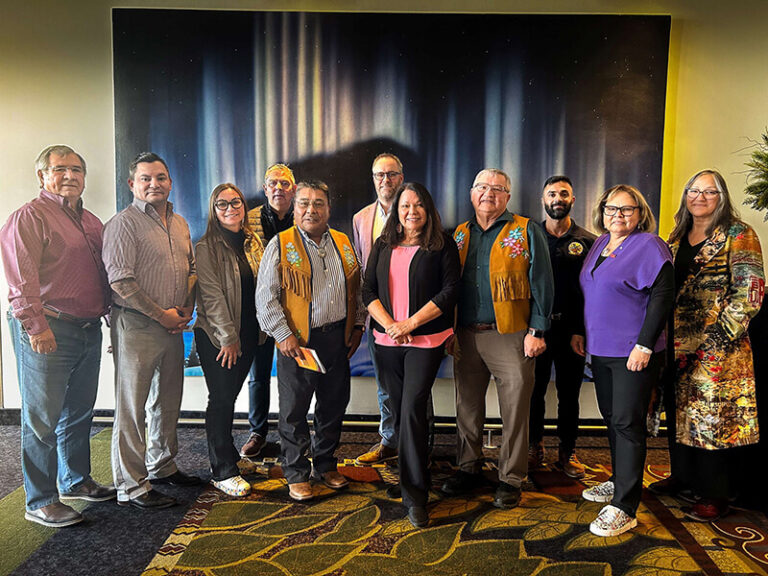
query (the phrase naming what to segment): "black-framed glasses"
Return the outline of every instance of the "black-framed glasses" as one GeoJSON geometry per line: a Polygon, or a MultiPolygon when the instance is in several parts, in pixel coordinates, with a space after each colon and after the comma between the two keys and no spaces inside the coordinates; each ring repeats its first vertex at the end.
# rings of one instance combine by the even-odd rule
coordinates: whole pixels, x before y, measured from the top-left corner
{"type": "Polygon", "coordinates": [[[227,210],[227,208],[231,206],[232,208],[236,210],[242,207],[244,202],[239,198],[235,198],[229,201],[227,201],[222,199],[218,200],[214,203],[215,208],[223,212],[227,210]]]}
{"type": "Polygon", "coordinates": [[[385,172],[373,172],[373,178],[379,182],[384,181],[385,177],[391,179],[389,180],[394,180],[398,176],[402,174],[402,172],[394,171],[389,171],[385,172]]]}
{"type": "Polygon", "coordinates": [[[694,188],[689,188],[684,191],[689,199],[694,199],[703,194],[704,198],[711,199],[717,197],[721,192],[717,189],[706,189],[702,190],[694,188]]]}
{"type": "Polygon", "coordinates": [[[638,208],[639,210],[639,206],[625,206],[603,205],[603,211],[604,215],[609,216],[613,216],[620,212],[622,216],[627,217],[631,217],[638,208]]]}

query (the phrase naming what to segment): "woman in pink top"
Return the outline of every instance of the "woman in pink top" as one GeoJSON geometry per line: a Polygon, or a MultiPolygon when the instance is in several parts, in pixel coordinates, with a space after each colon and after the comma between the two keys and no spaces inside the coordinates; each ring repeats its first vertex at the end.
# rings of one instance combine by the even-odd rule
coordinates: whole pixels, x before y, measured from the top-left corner
{"type": "Polygon", "coordinates": [[[388,394],[395,425],[399,430],[399,463],[401,491],[410,522],[417,527],[427,526],[429,520],[426,507],[431,482],[428,467],[428,437],[427,400],[444,353],[445,342],[453,333],[452,327],[460,273],[460,262],[456,244],[444,231],[432,198],[424,185],[406,182],[396,196],[397,218],[390,218],[373,248],[367,265],[363,290],[363,299],[372,318],[372,336],[375,340],[376,363],[380,368],[381,384],[388,394]]]}

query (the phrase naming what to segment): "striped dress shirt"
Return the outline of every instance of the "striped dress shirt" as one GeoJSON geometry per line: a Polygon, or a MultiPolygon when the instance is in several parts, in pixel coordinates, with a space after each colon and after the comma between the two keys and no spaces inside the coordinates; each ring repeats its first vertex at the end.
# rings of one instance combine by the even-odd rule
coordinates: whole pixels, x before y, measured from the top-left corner
{"type": "Polygon", "coordinates": [[[96,216],[83,208],[81,200],[76,211],[70,208],[65,198],[42,189],[38,197],[12,213],[0,232],[3,259],[9,290],[9,299],[14,315],[29,334],[36,335],[49,328],[43,312],[43,306],[80,318],[96,318],[106,313],[109,302],[109,288],[101,259],[102,239],[102,224],[96,216]]]}
{"type": "MultiPolygon", "coordinates": [[[[310,239],[302,229],[298,228],[311,263],[312,273],[312,293],[310,326],[314,328],[344,320],[347,312],[345,275],[341,258],[328,231],[324,233],[319,244],[310,239]]],[[[274,237],[268,244],[261,261],[256,292],[256,305],[258,318],[261,328],[278,342],[282,342],[292,334],[285,317],[281,302],[281,282],[279,270],[280,256],[278,237],[274,237]]],[[[356,324],[361,325],[365,322],[366,312],[362,302],[360,288],[356,292],[357,303],[356,324]]]]}
{"type": "MultiPolygon", "coordinates": [[[[195,262],[189,228],[184,218],[173,212],[173,205],[168,201],[166,217],[167,229],[153,206],[134,197],[133,203],[105,223],[103,256],[110,283],[133,278],[150,299],[163,309],[184,305],[188,295],[189,277],[195,275],[195,262]]],[[[130,307],[118,294],[113,291],[114,304],[130,307]]]]}

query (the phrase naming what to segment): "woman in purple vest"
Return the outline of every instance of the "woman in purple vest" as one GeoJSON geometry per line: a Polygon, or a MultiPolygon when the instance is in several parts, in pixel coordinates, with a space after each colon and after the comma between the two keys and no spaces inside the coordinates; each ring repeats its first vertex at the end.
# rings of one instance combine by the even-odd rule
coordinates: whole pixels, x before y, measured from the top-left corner
{"type": "Polygon", "coordinates": [[[653,389],[657,383],[665,348],[664,327],[672,305],[674,276],[671,254],[666,244],[653,231],[657,223],[648,205],[638,190],[628,185],[617,185],[603,193],[593,213],[593,226],[604,233],[594,243],[584,263],[580,276],[585,302],[586,347],[583,336],[574,336],[572,344],[578,354],[590,353],[598,404],[608,430],[613,474],[609,480],[583,491],[583,497],[591,501],[608,503],[590,525],[590,532],[605,537],[618,535],[638,525],[635,515],[640,501],[643,471],[646,453],[646,416],[653,389]]]}
{"type": "Polygon", "coordinates": [[[427,406],[431,388],[444,355],[445,342],[453,335],[454,309],[457,297],[460,268],[458,249],[452,238],[443,231],[440,218],[430,194],[422,184],[406,183],[393,201],[398,217],[389,218],[369,257],[363,289],[363,299],[373,320],[370,334],[375,340],[375,352],[381,383],[388,396],[395,427],[399,432],[398,460],[402,498],[410,521],[416,527],[426,526],[429,520],[426,508],[430,483],[428,464],[428,429],[427,406]]]}

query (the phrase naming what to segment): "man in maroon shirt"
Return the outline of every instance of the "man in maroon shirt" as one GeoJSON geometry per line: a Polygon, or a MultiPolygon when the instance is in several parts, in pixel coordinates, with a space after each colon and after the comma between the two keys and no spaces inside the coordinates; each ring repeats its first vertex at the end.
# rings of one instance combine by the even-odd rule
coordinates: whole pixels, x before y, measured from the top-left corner
{"type": "Polygon", "coordinates": [[[106,313],[109,300],[107,277],[101,260],[102,224],[96,216],[83,208],[81,196],[85,186],[86,167],[83,158],[68,146],[56,145],[43,150],[35,163],[41,188],[39,196],[13,213],[0,231],[0,244],[11,306],[10,322],[21,394],[22,465],[26,498],[26,519],[50,527],[68,526],[83,521],[80,513],[59,500],[105,501],[116,497],[115,488],[98,485],[90,476],[90,452],[89,437],[98,384],[102,337],[100,317],[106,313]]]}

